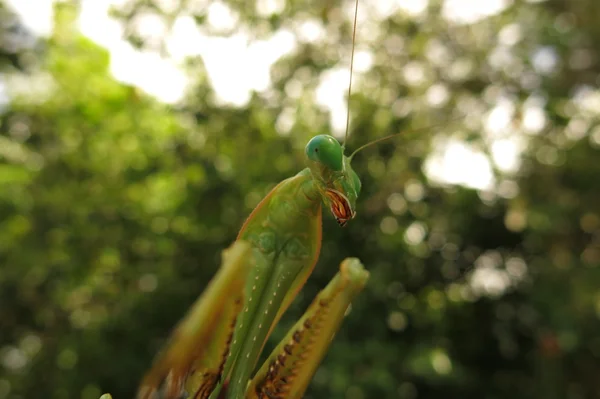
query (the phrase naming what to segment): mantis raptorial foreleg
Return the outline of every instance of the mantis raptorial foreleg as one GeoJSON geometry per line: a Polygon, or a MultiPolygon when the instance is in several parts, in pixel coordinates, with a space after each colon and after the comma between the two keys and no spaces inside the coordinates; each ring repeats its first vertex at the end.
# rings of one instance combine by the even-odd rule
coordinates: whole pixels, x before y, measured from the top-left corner
{"type": "MultiPolygon", "coordinates": [[[[153,367],[143,380],[138,397],[149,398],[162,397],[171,399],[188,397],[195,398],[208,398],[222,374],[223,366],[228,352],[235,318],[242,307],[241,293],[246,274],[254,261],[248,243],[237,240],[224,254],[221,269],[203,294],[176,328],[166,348],[158,357],[153,367]]],[[[369,275],[357,258],[347,258],[340,266],[340,270],[324,290],[320,292],[304,314],[275,349],[263,365],[245,391],[246,398],[282,399],[302,397],[341,323],[352,300],[364,287],[369,275]]]]}
{"type": "Polygon", "coordinates": [[[193,305],[184,319],[178,324],[165,348],[157,357],[152,368],[143,379],[138,392],[138,398],[154,398],[160,395],[166,398],[179,398],[184,396],[185,391],[196,393],[195,398],[207,398],[221,376],[223,365],[227,357],[232,333],[236,318],[243,304],[243,289],[252,261],[251,245],[244,241],[237,241],[223,252],[221,267],[204,292],[193,305]]]}
{"type": "Polygon", "coordinates": [[[319,293],[305,313],[289,331],[287,335],[274,350],[253,379],[247,391],[246,397],[260,399],[292,399],[301,398],[341,324],[343,318],[354,297],[363,289],[370,275],[363,267],[359,260],[355,258],[347,258],[340,266],[340,270],[323,291],[319,293]]]}
{"type": "MultiPolygon", "coordinates": [[[[247,272],[253,261],[248,243],[238,241],[223,252],[223,263],[219,271],[202,295],[193,305],[186,316],[175,329],[167,346],[158,356],[152,368],[143,380],[137,397],[147,398],[205,398],[210,395],[221,375],[231,336],[233,321],[242,305],[240,295],[247,272]]],[[[325,288],[316,297],[305,313],[289,331],[279,345],[275,348],[246,389],[245,397],[252,399],[289,399],[302,397],[342,322],[343,318],[355,296],[362,291],[370,275],[357,258],[348,258],[340,264],[340,270],[325,288]]],[[[113,399],[109,394],[104,394],[100,399],[113,399]]]]}

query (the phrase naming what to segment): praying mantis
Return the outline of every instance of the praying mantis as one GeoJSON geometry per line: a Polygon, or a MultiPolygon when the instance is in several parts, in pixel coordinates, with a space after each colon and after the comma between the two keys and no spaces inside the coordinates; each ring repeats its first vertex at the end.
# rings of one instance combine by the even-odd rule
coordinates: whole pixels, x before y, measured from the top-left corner
{"type": "MultiPolygon", "coordinates": [[[[254,374],[259,357],[270,334],[311,273],[319,257],[322,234],[322,207],[328,208],[340,226],[344,226],[356,216],[356,202],[361,190],[361,181],[351,166],[352,156],[367,146],[393,136],[388,136],[362,146],[347,157],[344,153],[345,147],[330,135],[317,135],[309,141],[305,149],[307,168],[280,183],[262,200],[245,221],[234,244],[223,252],[221,268],[206,289],[174,331],[165,348],[157,357],[152,368],[143,378],[138,391],[138,398],[222,398],[301,398],[340,325],[352,301],[366,285],[369,274],[357,258],[348,258],[342,261],[339,271],[274,350],[260,369],[254,374]]],[[[351,93],[352,73],[358,4],[356,0],[348,97],[351,93]]],[[[349,114],[346,123],[346,139],[348,135],[349,114]]]]}

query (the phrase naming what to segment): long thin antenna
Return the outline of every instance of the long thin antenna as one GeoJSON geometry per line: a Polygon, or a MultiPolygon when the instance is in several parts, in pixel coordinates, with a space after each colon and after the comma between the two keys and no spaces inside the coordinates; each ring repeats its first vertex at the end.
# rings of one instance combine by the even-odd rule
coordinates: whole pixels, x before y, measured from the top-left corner
{"type": "Polygon", "coordinates": [[[357,17],[359,0],[356,0],[355,5],[354,21],[353,26],[352,45],[350,67],[350,76],[348,89],[347,106],[346,128],[343,146],[344,148],[347,141],[349,132],[350,114],[350,99],[352,86],[353,68],[353,64],[355,49],[356,37],[357,17]]]}
{"type": "MultiPolygon", "coordinates": [[[[437,126],[441,126],[441,124],[435,124],[423,127],[409,130],[402,132],[393,134],[376,139],[361,146],[350,154],[349,159],[352,160],[353,156],[360,151],[370,146],[402,135],[406,135],[430,130],[437,126]]],[[[461,117],[455,117],[457,118],[452,118],[444,123],[445,127],[449,123],[464,119],[461,117]]]]}

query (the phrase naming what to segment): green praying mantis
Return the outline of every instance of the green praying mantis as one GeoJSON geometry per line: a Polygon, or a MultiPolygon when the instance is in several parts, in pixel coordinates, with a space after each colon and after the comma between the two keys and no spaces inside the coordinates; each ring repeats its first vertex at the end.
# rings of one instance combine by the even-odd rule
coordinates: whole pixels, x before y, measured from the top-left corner
{"type": "MultiPolygon", "coordinates": [[[[357,258],[347,258],[341,263],[339,272],[321,292],[256,373],[255,368],[268,337],[313,270],[320,253],[322,233],[322,206],[327,206],[341,227],[356,216],[355,205],[361,189],[361,181],[350,165],[354,155],[366,147],[395,136],[387,136],[364,145],[348,156],[344,155],[345,146],[329,135],[318,135],[310,140],[305,149],[307,168],[278,184],[255,208],[243,225],[234,244],[223,252],[221,267],[206,289],[176,328],[167,344],[141,382],[138,393],[140,399],[161,398],[235,398],[301,398],[340,325],[352,301],[365,285],[370,275],[357,258]]],[[[358,0],[355,7],[348,101],[351,93],[358,0]]],[[[348,135],[349,114],[346,123],[346,139],[348,135]]]]}

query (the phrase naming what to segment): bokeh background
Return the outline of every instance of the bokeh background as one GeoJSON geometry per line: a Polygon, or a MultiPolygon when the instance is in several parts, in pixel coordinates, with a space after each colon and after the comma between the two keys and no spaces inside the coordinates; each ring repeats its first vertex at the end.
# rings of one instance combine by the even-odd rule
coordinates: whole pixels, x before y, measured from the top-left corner
{"type": "MultiPolygon", "coordinates": [[[[353,9],[352,1],[234,0],[151,0],[89,1],[12,0],[0,5],[0,398],[95,398],[108,391],[117,399],[133,397],[140,378],[174,326],[215,273],[222,249],[232,243],[243,220],[277,182],[303,169],[303,146],[312,135],[329,132],[342,140],[345,124],[353,9]]],[[[600,46],[600,3],[595,0],[381,0],[360,2],[348,149],[385,135],[406,131],[405,135],[359,153],[353,163],[364,184],[355,219],[342,230],[329,215],[324,222],[323,252],[314,273],[274,334],[279,339],[333,275],[344,256],[359,256],[371,273],[370,282],[351,310],[307,393],[307,398],[512,398],[600,398],[600,46]]]]}

